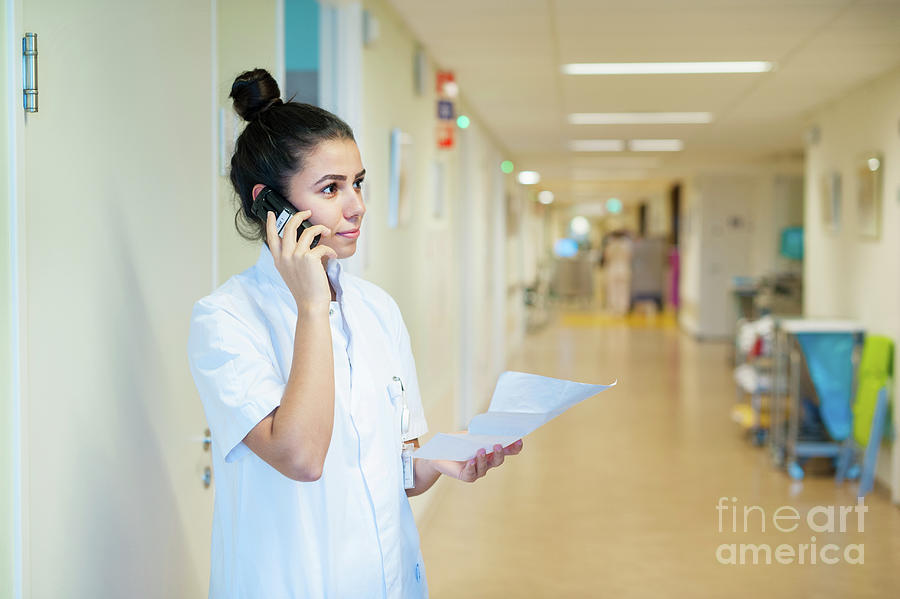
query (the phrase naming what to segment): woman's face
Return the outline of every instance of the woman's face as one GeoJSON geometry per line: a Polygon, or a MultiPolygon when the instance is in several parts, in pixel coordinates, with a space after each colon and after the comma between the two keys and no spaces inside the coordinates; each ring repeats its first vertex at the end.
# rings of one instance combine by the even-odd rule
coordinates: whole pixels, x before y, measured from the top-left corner
{"type": "Polygon", "coordinates": [[[362,220],[366,210],[362,196],[362,182],[365,174],[357,144],[351,140],[323,140],[305,159],[304,168],[289,179],[289,200],[299,211],[310,210],[309,223],[327,226],[331,231],[330,235],[323,234],[318,244],[330,247],[336,252],[338,258],[347,258],[355,253],[362,220]]]}

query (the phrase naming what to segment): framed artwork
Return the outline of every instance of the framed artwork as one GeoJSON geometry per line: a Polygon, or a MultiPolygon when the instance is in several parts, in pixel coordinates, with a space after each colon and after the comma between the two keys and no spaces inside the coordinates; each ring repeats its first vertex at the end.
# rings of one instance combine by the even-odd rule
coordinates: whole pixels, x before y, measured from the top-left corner
{"type": "Polygon", "coordinates": [[[412,140],[411,136],[397,128],[391,130],[388,211],[388,227],[395,228],[409,224],[411,208],[411,183],[412,140]]]}
{"type": "Polygon", "coordinates": [[[513,236],[517,234],[519,230],[519,225],[521,217],[521,207],[519,199],[514,194],[507,191],[505,194],[506,216],[506,230],[507,236],[513,236]]]}
{"type": "Polygon", "coordinates": [[[420,96],[424,95],[426,88],[426,82],[428,78],[428,68],[427,57],[422,47],[417,47],[414,52],[413,65],[413,74],[414,90],[416,95],[420,96]]]}
{"type": "Polygon", "coordinates": [[[857,161],[855,168],[857,183],[858,232],[861,237],[872,239],[876,239],[880,236],[882,203],[883,171],[883,158],[880,153],[872,152],[864,155],[857,161]]]}
{"type": "Polygon", "coordinates": [[[826,231],[837,234],[840,230],[842,209],[842,178],[840,172],[836,170],[830,170],[823,175],[820,183],[821,203],[821,210],[826,231]]]}

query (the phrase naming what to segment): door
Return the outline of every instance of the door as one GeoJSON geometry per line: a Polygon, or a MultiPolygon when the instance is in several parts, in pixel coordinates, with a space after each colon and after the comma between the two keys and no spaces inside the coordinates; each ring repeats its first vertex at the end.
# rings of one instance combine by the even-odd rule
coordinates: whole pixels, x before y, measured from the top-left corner
{"type": "Polygon", "coordinates": [[[703,263],[701,298],[703,305],[701,317],[702,329],[700,335],[711,338],[725,338],[733,335],[736,319],[735,306],[731,290],[734,276],[747,276],[750,272],[750,256],[746,248],[751,247],[752,216],[751,209],[755,200],[753,178],[735,175],[710,175],[702,179],[702,232],[703,238],[701,252],[703,263]]]}
{"type": "Polygon", "coordinates": [[[22,351],[23,575],[24,597],[202,597],[207,589],[212,493],[200,480],[210,461],[201,441],[206,422],[185,359],[191,304],[209,292],[212,278],[212,208],[214,197],[213,2],[162,0],[150,2],[23,0],[16,21],[17,31],[38,33],[40,111],[27,117],[19,132],[22,153],[19,236],[22,351]]]}

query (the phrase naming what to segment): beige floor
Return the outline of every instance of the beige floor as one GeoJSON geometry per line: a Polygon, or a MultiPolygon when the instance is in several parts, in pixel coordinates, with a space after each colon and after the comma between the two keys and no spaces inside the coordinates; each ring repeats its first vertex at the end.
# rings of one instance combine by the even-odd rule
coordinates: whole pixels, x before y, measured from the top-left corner
{"type": "Polygon", "coordinates": [[[833,478],[819,475],[794,486],[784,473],[773,468],[766,450],[750,446],[728,417],[735,398],[729,372],[727,344],[698,344],[669,326],[646,326],[636,319],[629,325],[602,317],[569,315],[530,339],[509,368],[583,381],[604,383],[618,377],[619,386],[577,406],[528,438],[523,453],[473,485],[442,480],[420,530],[432,598],[516,597],[717,598],[900,597],[900,512],[879,489],[866,500],[865,532],[857,533],[856,513],[848,519],[849,532],[812,533],[803,520],[797,533],[775,531],[771,515],[781,506],[794,506],[803,518],[811,507],[856,504],[854,486],[835,487],[833,478]],[[719,544],[767,544],[771,546],[809,544],[813,535],[819,549],[830,542],[839,546],[841,561],[834,565],[816,564],[724,565],[715,556],[719,544]],[[760,505],[768,516],[765,534],[759,531],[759,512],[751,512],[750,531],[743,533],[743,512],[739,512],[738,533],[732,532],[731,511],[723,519],[724,532],[718,532],[718,497],[738,498],[737,506],[760,505]],[[844,562],[842,550],[852,544],[864,544],[864,565],[844,562]]]}

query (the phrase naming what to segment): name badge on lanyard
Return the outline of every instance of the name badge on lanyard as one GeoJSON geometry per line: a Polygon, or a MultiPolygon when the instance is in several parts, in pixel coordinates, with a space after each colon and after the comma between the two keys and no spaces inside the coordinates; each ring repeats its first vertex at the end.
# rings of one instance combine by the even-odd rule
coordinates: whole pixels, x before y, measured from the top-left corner
{"type": "Polygon", "coordinates": [[[403,474],[404,488],[409,489],[414,488],[415,484],[414,477],[414,467],[412,454],[415,448],[413,444],[405,442],[410,426],[410,413],[405,394],[405,390],[402,381],[399,377],[394,376],[393,381],[400,386],[400,391],[402,402],[400,429],[401,433],[400,446],[401,444],[401,455],[403,474]]]}

